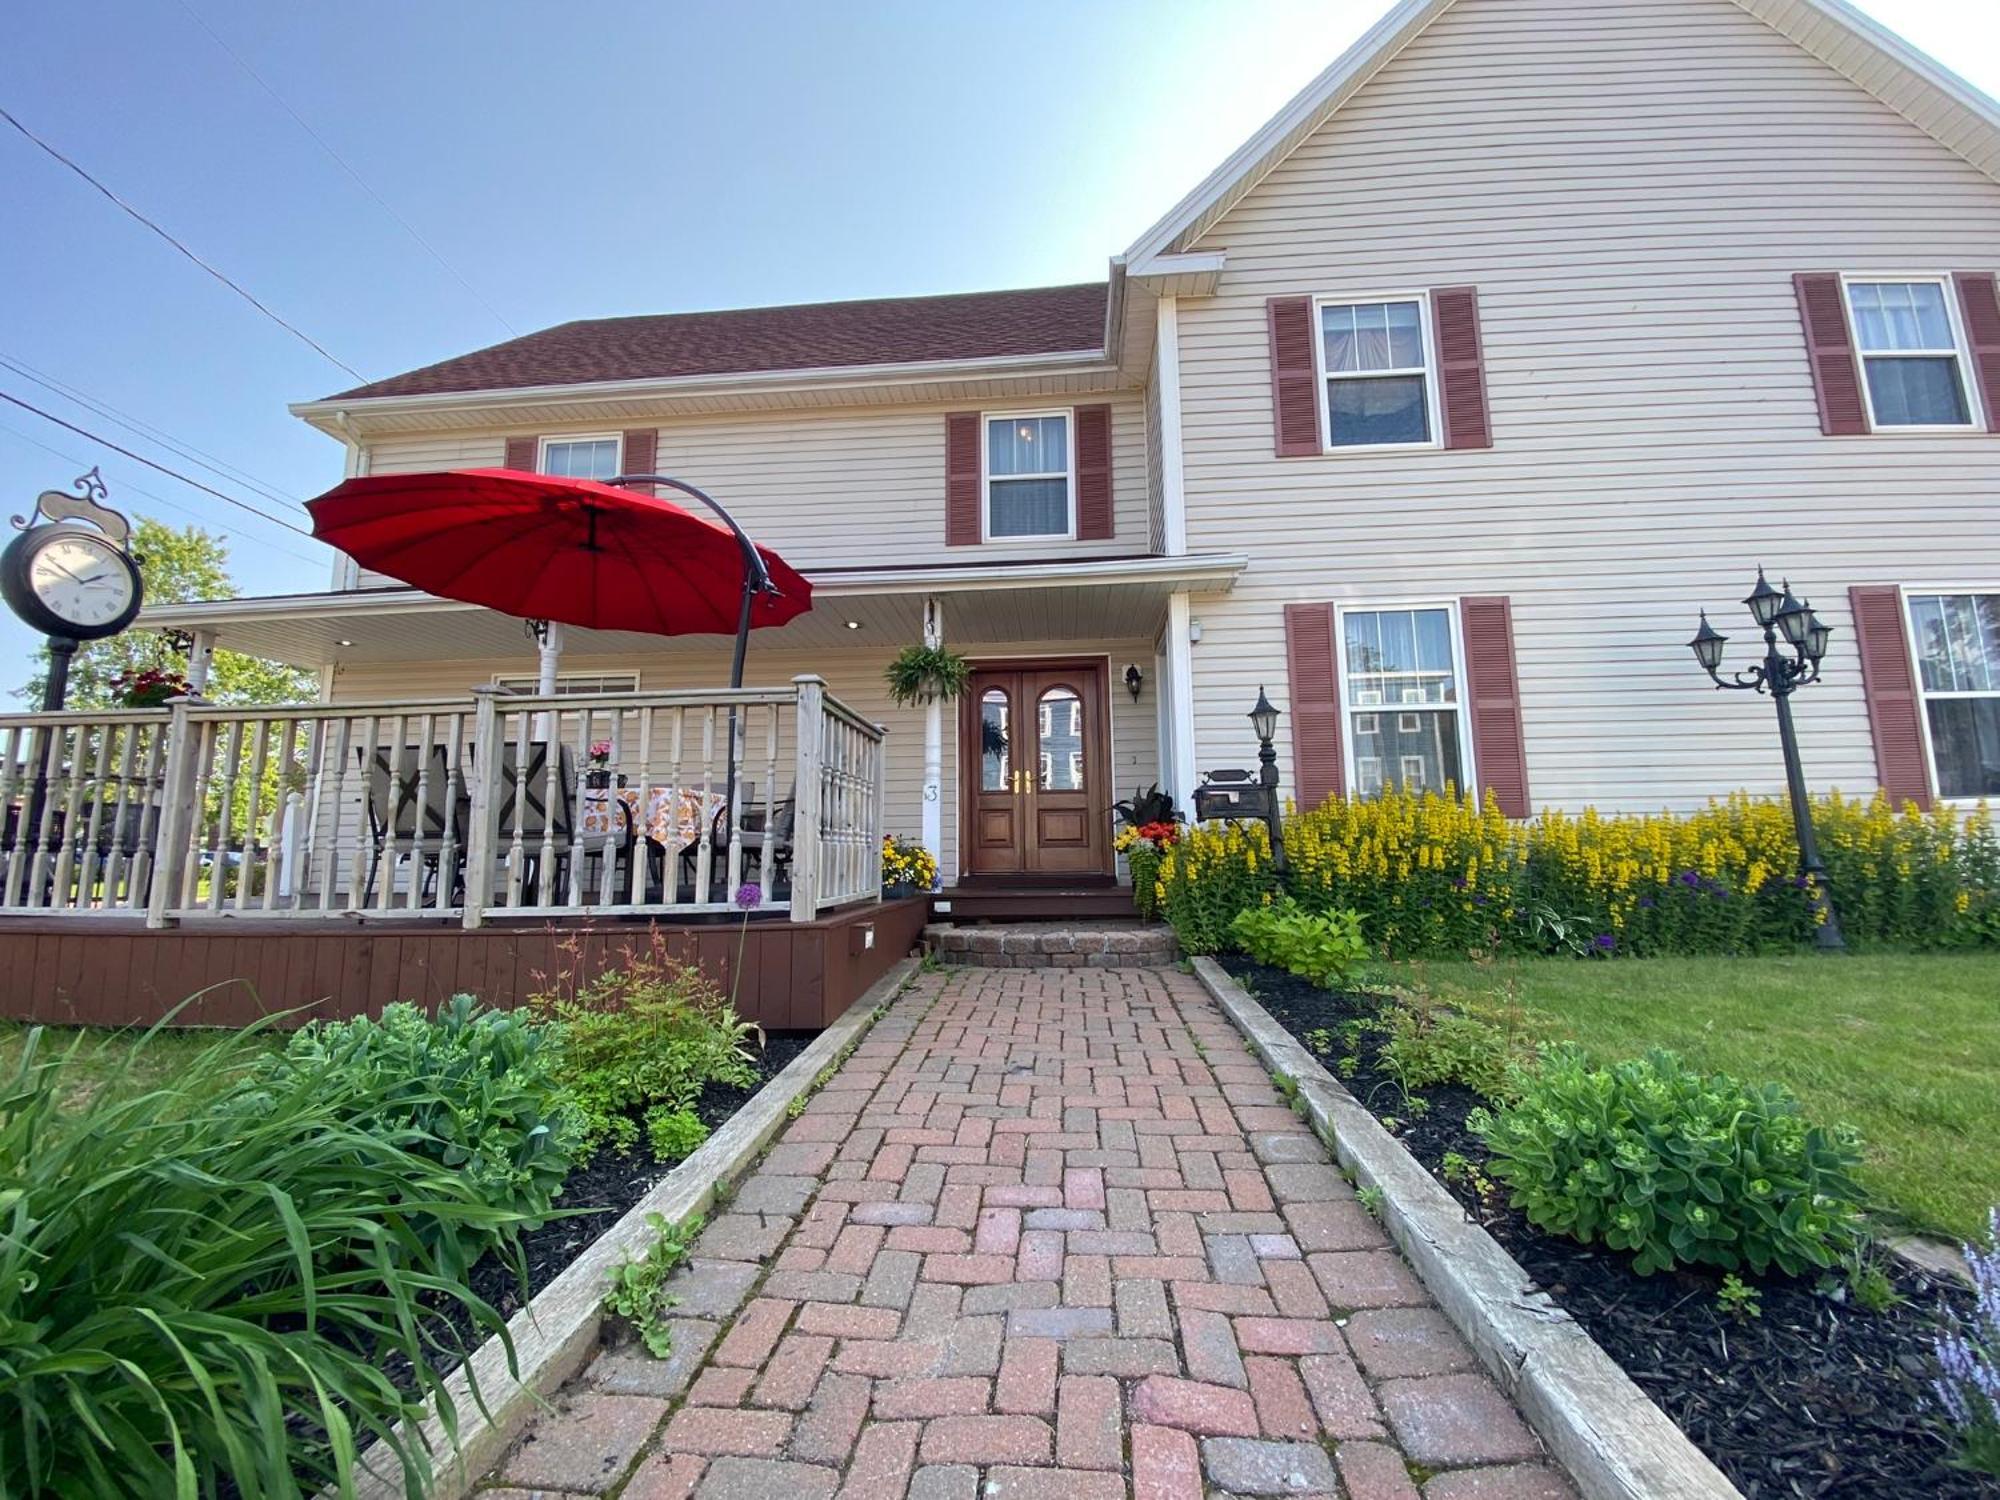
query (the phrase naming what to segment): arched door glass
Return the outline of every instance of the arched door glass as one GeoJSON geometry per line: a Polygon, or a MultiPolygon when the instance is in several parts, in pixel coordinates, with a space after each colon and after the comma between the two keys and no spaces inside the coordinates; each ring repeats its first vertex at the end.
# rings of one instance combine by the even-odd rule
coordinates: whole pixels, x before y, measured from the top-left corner
{"type": "Polygon", "coordinates": [[[1065,686],[1047,688],[1041,695],[1037,707],[1037,727],[1039,734],[1039,788],[1045,792],[1082,792],[1085,788],[1083,702],[1075,691],[1065,686]]]}
{"type": "Polygon", "coordinates": [[[1009,790],[1012,760],[1009,695],[1001,688],[990,688],[981,696],[979,721],[981,741],[981,786],[983,791],[1000,792],[1009,790]]]}

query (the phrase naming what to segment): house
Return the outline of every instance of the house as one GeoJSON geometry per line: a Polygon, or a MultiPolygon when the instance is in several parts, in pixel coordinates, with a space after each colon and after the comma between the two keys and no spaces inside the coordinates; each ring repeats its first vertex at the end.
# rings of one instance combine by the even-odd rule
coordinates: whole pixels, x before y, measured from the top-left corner
{"type": "MultiPolygon", "coordinates": [[[[1262,687],[1281,710],[1278,755],[1292,796],[1469,785],[1518,818],[1541,808],[1684,809],[1736,788],[1777,795],[1783,776],[1764,714],[1705,682],[1683,646],[1703,605],[1749,659],[1739,599],[1764,563],[1835,629],[1821,682],[1795,699],[1812,786],[1959,804],[2000,787],[2000,107],[1838,0],[1405,0],[1086,286],[572,322],[292,408],[344,447],[348,474],[501,466],[587,476],[659,471],[699,484],[813,580],[813,612],[752,639],[749,681],[813,676],[880,735],[880,825],[936,849],[950,888],[1044,884],[1083,894],[1116,876],[1109,805],[1157,779],[1186,804],[1203,771],[1254,762],[1247,712],[1262,687]],[[945,710],[893,705],[882,672],[899,648],[942,641],[973,660],[972,691],[945,710]]],[[[427,597],[344,565],[326,593],[158,607],[148,622],[321,671],[324,703],[351,721],[406,700],[457,701],[481,687],[531,688],[545,664],[577,703],[712,687],[725,679],[725,641],[565,633],[558,662],[513,619],[427,597]]],[[[767,800],[786,794],[787,726],[761,742],[767,800]]]]}

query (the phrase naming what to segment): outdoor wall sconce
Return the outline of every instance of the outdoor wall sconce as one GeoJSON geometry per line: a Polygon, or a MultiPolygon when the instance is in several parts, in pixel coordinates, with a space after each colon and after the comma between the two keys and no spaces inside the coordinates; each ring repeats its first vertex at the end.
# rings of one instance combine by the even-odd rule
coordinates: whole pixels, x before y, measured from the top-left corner
{"type": "Polygon", "coordinates": [[[1845,951],[1825,868],[1818,851],[1789,698],[1798,687],[1817,681],[1832,630],[1812,612],[1809,602],[1792,597],[1787,579],[1781,590],[1771,588],[1759,566],[1755,587],[1743,602],[1763,633],[1766,649],[1763,661],[1723,678],[1720,669],[1727,637],[1713,629],[1702,610],[1697,632],[1687,645],[1718,688],[1768,692],[1774,699],[1789,796],[1800,857],[1799,871],[1819,916],[1814,944],[1825,952],[1845,951]],[[1791,649],[1789,658],[1779,647],[1780,635],[1791,649]]]}
{"type": "Polygon", "coordinates": [[[1135,664],[1126,664],[1122,679],[1135,704],[1140,699],[1144,678],[1140,668],[1135,664]]]}

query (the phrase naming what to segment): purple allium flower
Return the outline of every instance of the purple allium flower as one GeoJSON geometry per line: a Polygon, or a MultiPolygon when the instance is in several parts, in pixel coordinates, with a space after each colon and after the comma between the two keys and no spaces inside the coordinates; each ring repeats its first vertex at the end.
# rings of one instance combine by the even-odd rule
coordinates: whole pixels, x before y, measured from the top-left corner
{"type": "Polygon", "coordinates": [[[1607,954],[1615,950],[1616,940],[1614,934],[1606,932],[1595,935],[1593,946],[1596,951],[1607,954]]]}
{"type": "Polygon", "coordinates": [[[1651,909],[1655,907],[1656,903],[1653,897],[1648,896],[1640,899],[1638,906],[1642,909],[1651,909]]]}
{"type": "Polygon", "coordinates": [[[761,886],[755,882],[746,882],[738,888],[733,897],[733,903],[737,908],[746,912],[756,909],[762,904],[764,894],[761,886]]]}
{"type": "Polygon", "coordinates": [[[1693,870],[1685,870],[1679,874],[1678,879],[1682,885],[1691,889],[1698,887],[1701,883],[1701,878],[1698,872],[1693,870]]]}

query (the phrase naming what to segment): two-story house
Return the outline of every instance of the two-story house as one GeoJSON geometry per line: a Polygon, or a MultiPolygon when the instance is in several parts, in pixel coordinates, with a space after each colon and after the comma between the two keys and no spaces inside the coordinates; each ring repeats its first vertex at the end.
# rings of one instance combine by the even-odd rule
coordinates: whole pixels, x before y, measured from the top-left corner
{"type": "MultiPolygon", "coordinates": [[[[949,884],[970,876],[1112,877],[1110,803],[1158,779],[1185,802],[1201,770],[1254,762],[1247,712],[1263,687],[1278,707],[1287,790],[1303,800],[1391,787],[1477,787],[1515,817],[1543,808],[1681,809],[1734,789],[1783,790],[1766,714],[1710,687],[1684,647],[1702,605],[1747,654],[1750,628],[1737,605],[1762,562],[1835,628],[1822,683],[1796,699],[1811,784],[1927,802],[2000,790],[2000,108],[1839,0],[1406,0],[1112,263],[1100,285],[573,322],[293,408],[345,447],[348,474],[501,466],[594,477],[653,469],[697,483],[813,580],[815,608],[751,642],[751,682],[814,674],[887,731],[886,825],[937,849],[949,884]],[[945,711],[892,705],[882,671],[899,648],[929,637],[973,660],[972,691],[945,711]]],[[[163,607],[148,617],[231,647],[318,668],[330,703],[389,701],[534,682],[540,658],[521,621],[424,596],[345,566],[327,594],[163,607]]],[[[568,633],[556,672],[564,688],[653,690],[724,682],[727,642],[568,633]]]]}

